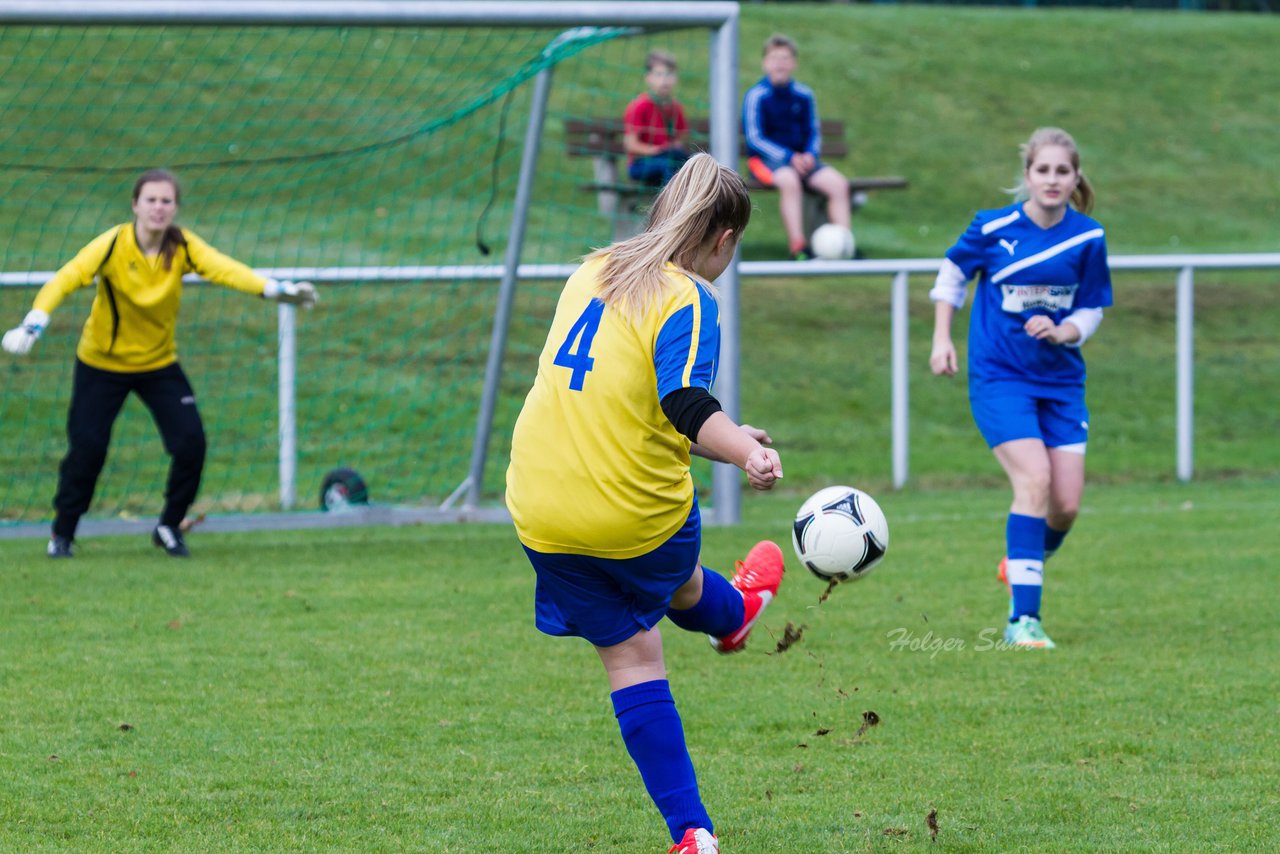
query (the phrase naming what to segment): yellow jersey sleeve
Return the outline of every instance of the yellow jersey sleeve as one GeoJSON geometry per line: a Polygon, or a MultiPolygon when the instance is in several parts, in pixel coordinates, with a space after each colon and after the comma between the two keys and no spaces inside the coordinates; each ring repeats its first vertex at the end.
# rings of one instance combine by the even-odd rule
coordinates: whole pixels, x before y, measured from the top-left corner
{"type": "Polygon", "coordinates": [[[208,281],[254,295],[263,295],[266,279],[244,264],[218,251],[193,232],[183,228],[183,234],[187,241],[187,256],[190,269],[208,281]]]}
{"type": "Polygon", "coordinates": [[[74,291],[91,285],[116,243],[122,226],[115,226],[97,237],[78,252],[76,256],[59,269],[51,279],[42,286],[35,298],[33,307],[50,314],[74,291]]]}

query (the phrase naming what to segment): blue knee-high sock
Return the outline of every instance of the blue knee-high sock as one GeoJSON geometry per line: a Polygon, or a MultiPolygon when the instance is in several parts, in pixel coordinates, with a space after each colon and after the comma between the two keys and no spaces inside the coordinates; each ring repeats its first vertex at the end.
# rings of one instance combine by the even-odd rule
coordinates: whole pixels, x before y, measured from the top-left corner
{"type": "Polygon", "coordinates": [[[654,680],[614,691],[611,697],[624,742],[640,773],[647,791],[666,821],[673,841],[678,842],[688,828],[705,828],[714,833],[711,821],[700,798],[695,772],[686,745],[682,724],[667,680],[654,680]]]}
{"type": "Polygon", "coordinates": [[[1070,529],[1060,531],[1046,525],[1046,531],[1044,545],[1044,559],[1047,560],[1054,555],[1061,546],[1064,540],[1070,531],[1070,529]]]}
{"type": "Polygon", "coordinates": [[[1010,513],[1007,520],[1006,537],[1008,562],[1007,573],[1011,594],[1010,622],[1015,622],[1023,616],[1027,615],[1039,618],[1043,580],[1044,559],[1047,524],[1044,518],[1010,513]]]}
{"type": "Polygon", "coordinates": [[[677,626],[688,631],[702,632],[714,637],[722,637],[733,633],[743,625],[745,610],[743,596],[729,581],[715,572],[703,567],[703,591],[699,602],[691,608],[683,610],[669,608],[666,615],[677,626]]]}

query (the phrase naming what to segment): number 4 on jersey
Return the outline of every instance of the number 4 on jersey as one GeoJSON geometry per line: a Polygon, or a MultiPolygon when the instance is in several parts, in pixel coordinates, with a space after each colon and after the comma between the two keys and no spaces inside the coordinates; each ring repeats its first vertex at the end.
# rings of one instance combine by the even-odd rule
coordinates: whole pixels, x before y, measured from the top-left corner
{"type": "Polygon", "coordinates": [[[601,321],[605,305],[601,300],[593,298],[572,326],[553,360],[554,365],[572,370],[569,386],[571,390],[582,391],[586,374],[594,368],[594,360],[589,354],[601,321]]]}

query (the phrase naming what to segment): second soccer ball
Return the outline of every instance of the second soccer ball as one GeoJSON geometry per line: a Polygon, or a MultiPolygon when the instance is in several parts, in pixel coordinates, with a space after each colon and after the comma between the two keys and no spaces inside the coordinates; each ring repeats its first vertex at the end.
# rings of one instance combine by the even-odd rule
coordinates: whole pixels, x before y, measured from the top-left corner
{"type": "Polygon", "coordinates": [[[320,510],[328,512],[337,512],[349,510],[368,504],[368,487],[361,477],[355,470],[348,468],[338,468],[329,472],[323,481],[320,492],[320,510]]]}
{"type": "Polygon", "coordinates": [[[852,258],[855,253],[855,241],[854,236],[850,229],[833,223],[828,223],[816,228],[811,237],[810,244],[814,254],[820,259],[829,260],[843,260],[852,258]]]}

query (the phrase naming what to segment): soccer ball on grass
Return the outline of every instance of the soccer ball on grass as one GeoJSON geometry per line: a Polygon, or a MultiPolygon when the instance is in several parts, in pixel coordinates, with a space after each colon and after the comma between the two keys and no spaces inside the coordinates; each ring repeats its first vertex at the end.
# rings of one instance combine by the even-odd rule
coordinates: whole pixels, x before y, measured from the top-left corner
{"type": "Polygon", "coordinates": [[[817,228],[811,236],[810,245],[813,252],[818,258],[826,260],[844,260],[852,258],[855,253],[855,241],[854,236],[850,229],[833,223],[827,223],[817,228]]]}
{"type": "Polygon", "coordinates": [[[800,561],[819,578],[838,581],[857,580],[868,574],[884,557],[889,541],[887,520],[878,504],[865,492],[849,486],[832,486],[820,490],[804,502],[797,513],[793,527],[793,546],[800,561]]]}

